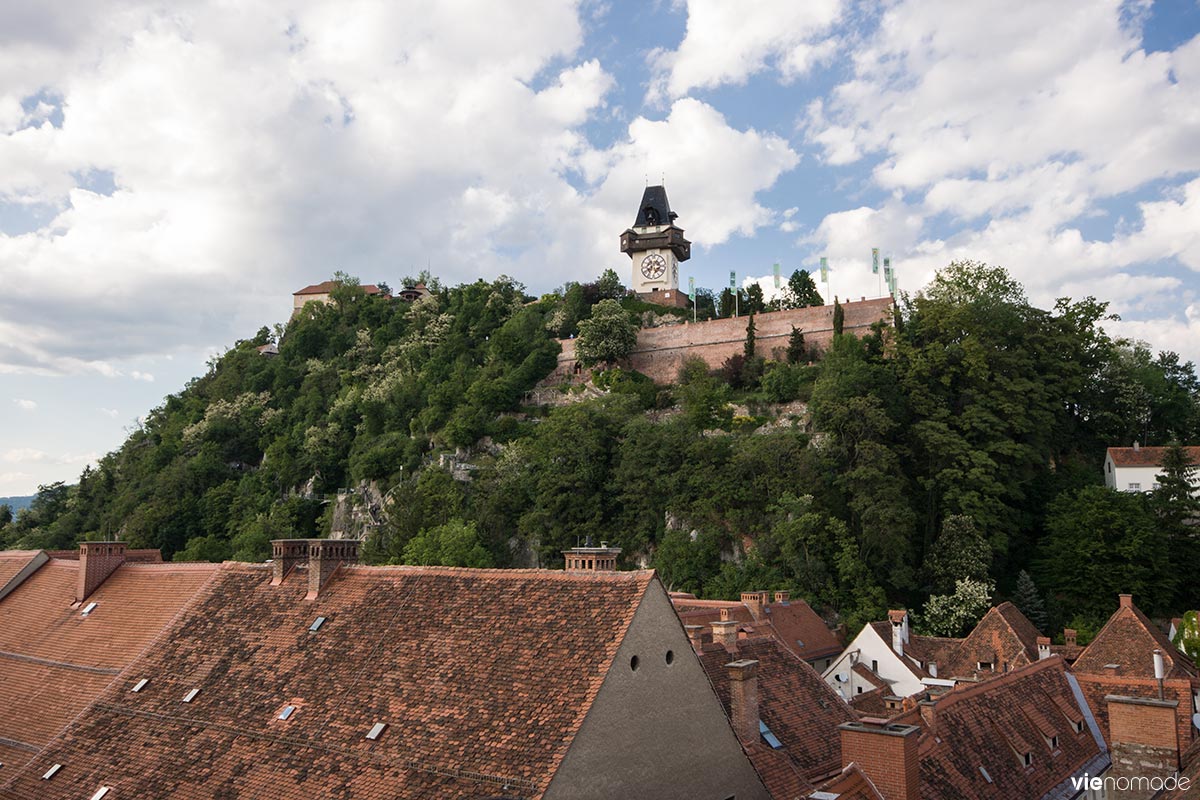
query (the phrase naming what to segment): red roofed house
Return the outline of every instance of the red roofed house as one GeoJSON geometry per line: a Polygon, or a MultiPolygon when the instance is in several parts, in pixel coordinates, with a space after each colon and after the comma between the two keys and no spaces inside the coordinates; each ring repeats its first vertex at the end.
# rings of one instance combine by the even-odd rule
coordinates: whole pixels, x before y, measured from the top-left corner
{"type": "Polygon", "coordinates": [[[163,630],[218,569],[214,564],[163,564],[157,551],[132,551],[136,564],[120,542],[85,542],[77,552],[0,552],[0,699],[0,780],[6,779],[38,753],[68,723],[102,693],[163,630]]]}
{"type": "Polygon", "coordinates": [[[271,565],[225,563],[165,632],[24,768],[5,775],[0,797],[30,799],[254,798],[258,800],[470,798],[661,798],[665,800],[767,800],[767,792],[733,732],[659,581],[651,571],[591,572],[357,566],[357,542],[338,540],[278,540],[271,565]]]}
{"type": "Polygon", "coordinates": [[[945,655],[959,640],[922,636],[910,633],[908,612],[902,610],[889,611],[889,620],[867,624],[823,673],[824,680],[849,702],[859,695],[879,690],[882,683],[890,687],[889,695],[901,698],[921,693],[932,687],[939,690],[951,687],[954,682],[940,677],[939,665],[945,661],[945,655]]]}
{"type": "MultiPolygon", "coordinates": [[[[317,284],[307,286],[293,293],[293,308],[292,317],[296,316],[308,302],[316,302],[326,304],[332,303],[331,294],[337,287],[341,285],[339,281],[330,280],[317,284]]],[[[379,286],[369,284],[358,287],[368,295],[378,295],[383,293],[379,286]]]]}
{"type": "Polygon", "coordinates": [[[942,677],[959,679],[984,680],[1051,656],[1050,641],[1039,632],[1012,602],[1004,602],[988,611],[967,637],[947,649],[944,663],[938,664],[937,671],[942,677]]]}
{"type": "Polygon", "coordinates": [[[772,635],[785,647],[818,671],[824,670],[841,651],[842,643],[804,599],[792,599],[788,591],[777,591],[772,594],[764,591],[742,592],[740,601],[700,600],[688,593],[671,593],[672,604],[684,625],[710,626],[713,622],[735,620],[740,623],[740,630],[750,635],[772,635]]]}
{"type": "Polygon", "coordinates": [[[1179,768],[1182,754],[1200,738],[1200,734],[1192,720],[1193,714],[1200,713],[1200,680],[1196,668],[1134,604],[1131,595],[1123,594],[1117,610],[1075,661],[1073,671],[1099,722],[1102,733],[1114,751],[1115,772],[1124,751],[1140,763],[1161,762],[1161,772],[1170,773],[1179,768]],[[1161,685],[1156,673],[1156,653],[1161,659],[1161,685]]]}
{"type": "MultiPolygon", "coordinates": [[[[1119,491],[1152,491],[1157,485],[1163,456],[1168,448],[1164,447],[1142,447],[1136,443],[1131,447],[1111,447],[1107,449],[1104,465],[1105,485],[1119,491]]],[[[1200,446],[1183,447],[1191,465],[1200,467],[1200,446]]],[[[1197,493],[1200,493],[1200,485],[1197,485],[1197,493]]]]}

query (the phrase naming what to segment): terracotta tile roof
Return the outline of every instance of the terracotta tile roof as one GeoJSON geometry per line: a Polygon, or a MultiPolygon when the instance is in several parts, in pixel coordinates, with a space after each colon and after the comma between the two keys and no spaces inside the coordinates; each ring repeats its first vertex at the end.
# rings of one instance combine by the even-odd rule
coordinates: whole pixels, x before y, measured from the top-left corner
{"type": "Polygon", "coordinates": [[[841,767],[840,741],[837,731],[838,724],[855,719],[855,715],[813,668],[771,637],[740,640],[735,656],[719,648],[707,649],[701,656],[702,665],[728,714],[730,707],[729,675],[724,665],[735,659],[750,659],[758,661],[759,718],[777,737],[802,773],[811,779],[821,777],[841,767]]]}
{"type": "Polygon", "coordinates": [[[85,619],[79,606],[73,606],[79,560],[49,560],[0,601],[0,743],[26,745],[2,760],[10,767],[20,766],[54,735],[111,684],[120,670],[141,653],[215,572],[217,565],[127,564],[118,568],[87,600],[98,604],[85,619]]]}
{"type": "Polygon", "coordinates": [[[852,695],[849,702],[854,711],[860,718],[865,717],[887,718],[891,715],[886,702],[886,698],[893,695],[890,687],[880,687],[867,691],[852,695]]]}
{"type": "MultiPolygon", "coordinates": [[[[1132,447],[1111,447],[1107,449],[1107,454],[1116,466],[1123,467],[1146,467],[1159,466],[1168,447],[1140,447],[1136,449],[1132,447]]],[[[1200,446],[1187,446],[1183,448],[1190,464],[1195,465],[1200,465],[1200,446]]]]}
{"type": "Polygon", "coordinates": [[[1185,798],[1194,798],[1196,787],[1200,787],[1200,738],[1181,757],[1182,766],[1179,774],[1181,778],[1188,778],[1187,789],[1176,788],[1156,796],[1155,800],[1185,800],[1185,798]]]}
{"type": "Polygon", "coordinates": [[[1120,664],[1120,676],[1154,678],[1153,650],[1160,649],[1163,653],[1167,677],[1194,678],[1197,674],[1196,668],[1136,606],[1127,595],[1122,603],[1100,631],[1074,662],[1073,669],[1075,673],[1110,674],[1104,667],[1109,664],[1120,664]]]}
{"type": "Polygon", "coordinates": [[[757,619],[748,607],[740,601],[700,600],[675,592],[670,599],[683,625],[708,625],[721,619],[723,610],[727,618],[742,622],[746,632],[761,635],[773,635],[786,647],[802,659],[811,661],[838,654],[844,645],[804,599],[794,598],[782,603],[771,603],[765,606],[764,614],[757,619]]]}
{"type": "Polygon", "coordinates": [[[4,587],[38,556],[41,551],[0,551],[0,590],[4,587]]]}
{"type": "Polygon", "coordinates": [[[801,774],[791,758],[783,751],[775,750],[764,744],[756,744],[745,748],[746,753],[773,800],[800,800],[807,797],[814,787],[801,774]]]}
{"type": "Polygon", "coordinates": [[[307,575],[296,569],[280,586],[271,586],[269,567],[226,563],[167,632],[96,703],[22,771],[10,789],[15,797],[86,798],[100,785],[136,788],[138,796],[183,798],[252,797],[263,800],[321,797],[460,798],[507,794],[536,797],[544,792],[597,694],[636,609],[654,577],[652,572],[572,573],[546,571],[344,566],[316,600],[306,601],[307,575]],[[52,782],[40,782],[41,771],[56,761],[65,765],[52,782]],[[389,726],[376,742],[364,737],[377,721],[389,726]],[[285,703],[300,708],[287,722],[276,719],[285,703]],[[151,680],[141,692],[128,691],[141,677],[151,680]],[[308,630],[318,615],[327,619],[316,634],[308,630]],[[181,700],[192,689],[200,690],[190,704],[181,700]]]}
{"type": "MultiPolygon", "coordinates": [[[[126,563],[163,563],[161,552],[157,547],[148,549],[128,549],[124,550],[126,563]]],[[[57,550],[45,551],[49,557],[58,559],[78,561],[80,557],[79,549],[72,550],[57,550]]]]}
{"type": "MultiPolygon", "coordinates": [[[[303,295],[329,294],[340,285],[337,281],[329,280],[321,283],[307,286],[293,293],[294,296],[303,295]]],[[[368,284],[359,286],[367,294],[372,295],[381,293],[378,285],[372,285],[368,284]]]]}
{"type": "Polygon", "coordinates": [[[993,680],[955,689],[936,700],[931,708],[921,707],[925,724],[920,744],[922,800],[957,800],[964,797],[985,798],[1040,798],[1102,755],[1100,749],[1086,724],[1082,732],[1076,732],[1074,719],[1063,710],[1075,707],[1075,718],[1081,716],[1061,659],[1051,658],[1023,667],[993,680]],[[1058,737],[1058,749],[1053,751],[1046,734],[1058,737]],[[1032,766],[1024,766],[1023,753],[1032,753],[1032,766]],[[991,781],[979,769],[985,768],[991,781]]]}
{"type": "Polygon", "coordinates": [[[817,790],[835,795],[838,800],[885,800],[868,778],[861,771],[855,763],[851,762],[844,767],[841,773],[820,786],[817,790]]]}
{"type": "Polygon", "coordinates": [[[946,677],[989,679],[1008,670],[1027,665],[1038,660],[1037,639],[1040,634],[1028,619],[1009,601],[989,610],[966,638],[950,649],[946,661],[938,666],[939,677],[946,677]],[[980,662],[994,664],[994,671],[976,669],[980,662]]]}

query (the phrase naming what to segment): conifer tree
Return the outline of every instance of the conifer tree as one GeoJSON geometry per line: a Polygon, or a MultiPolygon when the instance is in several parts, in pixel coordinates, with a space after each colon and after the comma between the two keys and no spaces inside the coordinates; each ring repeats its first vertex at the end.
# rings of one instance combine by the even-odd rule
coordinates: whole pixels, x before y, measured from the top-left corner
{"type": "Polygon", "coordinates": [[[744,345],[744,359],[748,362],[755,358],[756,334],[756,327],[754,319],[754,313],[751,312],[746,330],[746,337],[744,345]]]}
{"type": "Polygon", "coordinates": [[[803,332],[792,325],[792,331],[790,335],[786,355],[788,363],[794,364],[803,363],[807,354],[803,332]]]}
{"type": "Polygon", "coordinates": [[[833,314],[833,331],[835,336],[839,336],[843,333],[844,323],[844,310],[835,297],[835,302],[833,314]]]}
{"type": "Polygon", "coordinates": [[[1015,594],[1012,601],[1039,631],[1045,633],[1049,627],[1048,617],[1043,600],[1033,580],[1025,570],[1021,570],[1018,575],[1015,594]]]}

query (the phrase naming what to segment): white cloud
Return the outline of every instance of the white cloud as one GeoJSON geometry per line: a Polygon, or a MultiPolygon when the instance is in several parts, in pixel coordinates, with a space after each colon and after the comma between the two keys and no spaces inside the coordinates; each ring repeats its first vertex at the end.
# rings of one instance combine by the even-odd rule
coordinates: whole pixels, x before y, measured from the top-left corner
{"type": "Polygon", "coordinates": [[[0,460],[10,463],[37,463],[61,465],[76,465],[94,462],[100,455],[94,452],[82,453],[64,453],[57,455],[52,455],[36,448],[14,448],[6,451],[0,455],[0,460]]]}
{"type": "Polygon", "coordinates": [[[32,411],[37,409],[38,405],[36,402],[31,400],[18,398],[14,398],[13,403],[23,410],[28,411],[32,411]]]}
{"type": "Polygon", "coordinates": [[[119,415],[119,411],[115,409],[105,408],[99,408],[100,412],[111,418],[115,419],[119,415]]]}
{"type": "Polygon", "coordinates": [[[18,448],[8,450],[4,452],[0,459],[10,463],[37,462],[48,460],[49,456],[43,451],[32,448],[18,448]]]}
{"type": "Polygon", "coordinates": [[[151,374],[136,370],[134,370],[130,373],[130,377],[135,380],[151,383],[154,382],[154,376],[151,374]]]}
{"type": "Polygon", "coordinates": [[[754,74],[772,66],[786,82],[808,72],[814,65],[833,55],[834,42],[829,36],[830,29],[843,13],[843,0],[741,0],[735,3],[724,0],[687,0],[687,34],[676,51],[658,50],[650,58],[652,77],[647,98],[653,101],[683,97],[695,88],[711,88],[725,84],[741,84],[754,74]]]}

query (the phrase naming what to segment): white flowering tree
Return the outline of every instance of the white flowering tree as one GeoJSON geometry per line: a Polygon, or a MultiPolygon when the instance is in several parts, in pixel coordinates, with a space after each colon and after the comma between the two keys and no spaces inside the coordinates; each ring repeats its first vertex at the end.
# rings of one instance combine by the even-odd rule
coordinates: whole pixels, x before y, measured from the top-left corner
{"type": "Polygon", "coordinates": [[[955,581],[955,593],[948,595],[935,595],[930,597],[925,606],[923,617],[924,626],[930,634],[938,636],[954,637],[962,634],[980,620],[990,607],[994,586],[993,582],[969,578],[955,581]]]}

